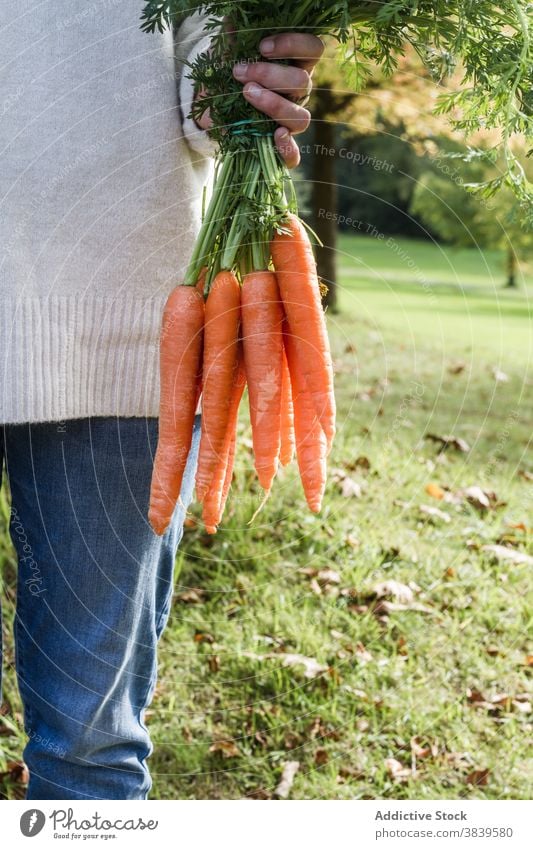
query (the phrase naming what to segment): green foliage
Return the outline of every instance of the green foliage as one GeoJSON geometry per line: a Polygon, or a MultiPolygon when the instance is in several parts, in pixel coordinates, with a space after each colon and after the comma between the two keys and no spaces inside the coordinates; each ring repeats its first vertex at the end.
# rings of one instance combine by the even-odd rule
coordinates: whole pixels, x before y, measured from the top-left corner
{"type": "MultiPolygon", "coordinates": [[[[463,155],[445,155],[433,157],[435,167],[424,174],[415,187],[410,208],[411,214],[420,219],[436,237],[449,244],[460,246],[480,246],[484,248],[499,248],[505,250],[515,259],[528,257],[533,252],[533,235],[524,227],[519,214],[519,201],[507,186],[493,199],[486,199],[478,194],[473,194],[469,191],[472,178],[479,184],[500,180],[504,165],[500,162],[489,163],[484,159],[471,154],[469,163],[465,164],[463,155]]],[[[533,170],[532,164],[522,158],[522,166],[531,177],[533,170]]]]}
{"type": "Polygon", "coordinates": [[[374,64],[390,75],[408,43],[414,48],[437,81],[446,78],[458,62],[463,69],[463,80],[459,90],[441,95],[437,109],[448,116],[454,126],[468,133],[484,128],[498,128],[502,133],[501,147],[505,161],[504,177],[483,181],[477,188],[487,198],[503,185],[509,186],[518,198],[527,222],[533,225],[532,186],[510,146],[511,137],[518,132],[532,142],[533,74],[530,31],[533,14],[533,5],[525,0],[504,0],[496,4],[488,0],[438,0],[384,0],[380,2],[305,0],[280,4],[275,0],[246,0],[242,2],[219,2],[211,0],[201,4],[190,0],[149,1],[144,7],[140,24],[145,31],[161,30],[187,15],[200,11],[205,14],[214,39],[212,55],[199,57],[191,66],[191,75],[198,84],[208,87],[210,96],[193,108],[197,118],[209,105],[216,125],[212,133],[222,146],[230,148],[243,144],[243,132],[236,136],[225,132],[228,125],[248,119],[262,132],[272,131],[272,125],[240,97],[240,85],[232,78],[231,67],[236,59],[258,59],[257,45],[262,37],[278,30],[298,30],[332,35],[343,44],[343,54],[351,70],[352,84],[359,89],[364,85],[374,64]],[[222,25],[230,20],[232,33],[222,25]]]}

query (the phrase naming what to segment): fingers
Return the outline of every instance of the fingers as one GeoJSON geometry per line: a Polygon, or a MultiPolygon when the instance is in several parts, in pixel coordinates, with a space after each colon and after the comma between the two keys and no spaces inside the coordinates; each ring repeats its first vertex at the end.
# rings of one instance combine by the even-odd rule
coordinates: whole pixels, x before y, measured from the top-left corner
{"type": "Polygon", "coordinates": [[[294,168],[300,163],[300,151],[294,139],[290,134],[288,130],[283,127],[278,127],[274,134],[274,140],[276,148],[289,169],[294,168]]]}
{"type": "Polygon", "coordinates": [[[324,45],[320,38],[312,34],[296,33],[289,32],[272,35],[262,40],[260,44],[260,52],[266,58],[270,59],[285,58],[293,60],[294,64],[307,71],[311,72],[324,51],[324,45]]]}
{"type": "Polygon", "coordinates": [[[263,87],[282,94],[295,100],[303,99],[311,95],[312,83],[310,75],[307,71],[299,67],[263,62],[255,62],[251,63],[239,62],[233,67],[233,75],[240,83],[257,82],[263,87]]]}
{"type": "Polygon", "coordinates": [[[305,108],[288,100],[279,94],[261,86],[255,82],[245,83],[243,94],[247,101],[259,110],[290,131],[295,134],[304,132],[309,126],[311,119],[310,112],[305,108]]]}

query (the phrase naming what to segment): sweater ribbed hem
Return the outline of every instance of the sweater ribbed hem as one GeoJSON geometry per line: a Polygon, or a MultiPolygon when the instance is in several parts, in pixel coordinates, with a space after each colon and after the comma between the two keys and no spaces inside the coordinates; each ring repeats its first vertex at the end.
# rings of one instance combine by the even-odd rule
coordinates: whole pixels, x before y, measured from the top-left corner
{"type": "Polygon", "coordinates": [[[98,416],[141,417],[158,415],[159,391],[159,333],[166,296],[147,299],[127,299],[81,295],[43,298],[3,299],[0,306],[0,344],[3,355],[0,376],[0,424],[53,421],[98,416]]]}

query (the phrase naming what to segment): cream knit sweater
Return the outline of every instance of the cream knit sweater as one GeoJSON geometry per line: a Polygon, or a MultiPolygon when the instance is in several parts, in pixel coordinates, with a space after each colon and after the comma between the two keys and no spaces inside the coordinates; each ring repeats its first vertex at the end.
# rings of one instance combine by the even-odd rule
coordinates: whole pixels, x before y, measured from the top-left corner
{"type": "Polygon", "coordinates": [[[143,34],[138,27],[143,0],[19,0],[15,7],[7,0],[0,2],[0,423],[52,421],[91,416],[156,416],[158,412],[158,340],[161,316],[167,294],[183,275],[199,225],[202,188],[211,168],[214,143],[187,117],[193,92],[191,82],[183,75],[183,61],[208,47],[199,16],[187,19],[175,37],[143,34]]]}

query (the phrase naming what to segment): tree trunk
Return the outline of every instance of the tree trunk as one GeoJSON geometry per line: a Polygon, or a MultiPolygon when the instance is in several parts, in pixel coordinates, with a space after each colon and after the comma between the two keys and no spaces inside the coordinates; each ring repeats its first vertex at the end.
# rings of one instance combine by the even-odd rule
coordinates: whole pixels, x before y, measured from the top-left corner
{"type": "Polygon", "coordinates": [[[509,245],[507,249],[507,279],[506,288],[517,288],[516,278],[517,264],[517,260],[515,252],[512,245],[509,245]]]}
{"type": "Polygon", "coordinates": [[[311,158],[311,202],[312,218],[311,225],[322,243],[324,247],[316,246],[316,256],[319,276],[329,289],[323,301],[329,309],[335,313],[337,306],[337,274],[336,261],[337,223],[337,200],[338,196],[336,174],[335,124],[325,118],[331,106],[331,91],[327,88],[315,91],[313,152],[311,158]]]}

